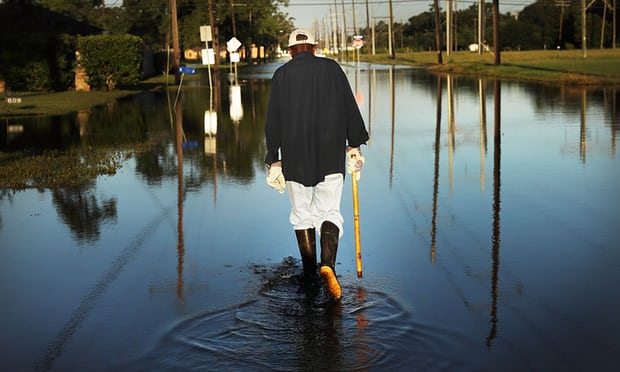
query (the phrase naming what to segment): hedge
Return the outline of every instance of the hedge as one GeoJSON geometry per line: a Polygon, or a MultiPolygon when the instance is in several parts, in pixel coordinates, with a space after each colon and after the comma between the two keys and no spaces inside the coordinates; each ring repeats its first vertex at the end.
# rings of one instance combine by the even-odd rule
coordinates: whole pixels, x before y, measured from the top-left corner
{"type": "Polygon", "coordinates": [[[79,64],[85,68],[89,84],[94,88],[99,89],[104,88],[109,91],[120,85],[127,86],[135,85],[142,79],[142,67],[144,48],[144,44],[141,38],[133,35],[95,35],[78,37],[77,46],[79,53],[79,64]]]}

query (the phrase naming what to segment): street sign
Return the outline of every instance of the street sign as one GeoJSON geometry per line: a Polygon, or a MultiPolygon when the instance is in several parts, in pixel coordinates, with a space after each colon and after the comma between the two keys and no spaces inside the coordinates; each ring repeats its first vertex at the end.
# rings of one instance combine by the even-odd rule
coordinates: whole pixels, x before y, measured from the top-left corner
{"type": "Polygon", "coordinates": [[[241,43],[236,37],[232,37],[227,43],[227,51],[231,53],[237,51],[242,44],[241,43]]]}
{"type": "Polygon", "coordinates": [[[205,42],[212,41],[212,39],[211,26],[205,25],[201,26],[200,25],[199,31],[200,29],[200,38],[202,42],[205,42]]]}
{"type": "Polygon", "coordinates": [[[179,72],[183,74],[194,74],[196,73],[196,69],[194,68],[184,66],[180,66],[179,68],[179,72]]]}

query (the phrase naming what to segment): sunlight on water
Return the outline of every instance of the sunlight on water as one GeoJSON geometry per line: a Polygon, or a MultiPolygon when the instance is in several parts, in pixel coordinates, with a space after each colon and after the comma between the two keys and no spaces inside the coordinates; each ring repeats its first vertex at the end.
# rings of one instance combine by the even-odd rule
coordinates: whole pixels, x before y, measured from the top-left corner
{"type": "Polygon", "coordinates": [[[90,371],[183,370],[534,370],[620,370],[619,296],[615,283],[620,282],[619,185],[617,138],[620,131],[617,88],[558,86],[432,74],[413,68],[348,64],[344,67],[372,138],[363,150],[366,159],[359,185],[361,236],[364,278],[356,278],[350,182],[346,177],[342,207],[345,223],[336,269],[345,294],[338,305],[327,300],[320,285],[306,288],[299,281],[298,247],[288,220],[288,196],[275,193],[265,185],[264,120],[274,64],[264,64],[241,71],[237,86],[222,78],[214,116],[205,75],[180,88],[142,94],[89,110],[57,117],[11,118],[0,123],[0,151],[14,155],[53,150],[78,152],[118,146],[128,150],[116,175],[94,177],[76,188],[0,190],[0,295],[5,309],[0,318],[0,360],[5,370],[86,370],[90,371]],[[180,96],[174,111],[171,104],[178,90],[180,96]]]}

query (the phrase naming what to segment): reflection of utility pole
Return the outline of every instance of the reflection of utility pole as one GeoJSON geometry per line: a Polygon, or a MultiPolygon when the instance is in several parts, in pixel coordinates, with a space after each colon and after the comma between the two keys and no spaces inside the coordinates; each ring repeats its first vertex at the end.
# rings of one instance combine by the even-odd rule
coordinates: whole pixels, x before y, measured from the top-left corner
{"type": "Polygon", "coordinates": [[[587,98],[586,89],[582,87],[581,92],[581,103],[580,126],[580,157],[583,164],[587,163],[586,162],[587,147],[586,118],[586,114],[587,98]]]}
{"type": "Polygon", "coordinates": [[[611,123],[610,127],[611,131],[611,147],[612,155],[616,155],[616,135],[617,129],[619,125],[617,121],[618,116],[617,107],[617,90],[613,89],[611,93],[611,99],[612,97],[611,106],[612,104],[611,111],[611,123]]]}
{"type": "MultiPolygon", "coordinates": [[[[372,129],[373,117],[374,109],[373,111],[374,103],[374,97],[373,93],[376,87],[376,69],[370,69],[369,67],[368,72],[368,130],[369,136],[372,140],[372,129]]],[[[370,142],[368,144],[370,147],[370,142]]]]}
{"type": "Polygon", "coordinates": [[[439,182],[439,173],[440,143],[442,100],[442,85],[441,76],[437,74],[436,93],[436,118],[435,141],[435,154],[434,169],[433,192],[432,212],[431,231],[431,262],[435,263],[436,241],[437,219],[437,205],[439,182]]]}
{"type": "Polygon", "coordinates": [[[455,129],[454,106],[454,79],[452,75],[447,75],[447,88],[448,118],[448,150],[449,172],[449,177],[450,191],[452,194],[453,188],[453,156],[455,148],[455,129]]]}
{"type": "Polygon", "coordinates": [[[391,135],[390,156],[389,179],[389,184],[391,190],[392,185],[393,175],[394,151],[395,143],[395,85],[394,66],[392,65],[389,70],[390,84],[390,99],[391,117],[391,135]]]}
{"type": "Polygon", "coordinates": [[[491,289],[491,328],[486,339],[487,348],[491,349],[491,344],[497,333],[498,316],[497,316],[499,289],[498,283],[499,273],[500,231],[501,192],[501,115],[501,82],[495,79],[494,92],[494,100],[495,104],[494,111],[494,166],[493,175],[494,183],[493,187],[494,191],[493,200],[493,222],[492,245],[492,266],[491,289]]]}
{"type": "Polygon", "coordinates": [[[485,173],[484,165],[484,161],[486,154],[487,147],[486,126],[486,87],[485,83],[482,78],[478,80],[479,89],[480,131],[480,154],[481,168],[480,175],[481,191],[484,192],[485,181],[484,177],[485,173]]]}
{"type": "Polygon", "coordinates": [[[183,177],[183,130],[182,107],[181,101],[178,101],[175,108],[176,114],[176,135],[178,179],[177,201],[178,217],[177,232],[178,236],[177,247],[177,298],[180,299],[183,297],[183,288],[184,280],[183,275],[184,257],[185,253],[184,246],[183,219],[184,190],[183,177]]]}

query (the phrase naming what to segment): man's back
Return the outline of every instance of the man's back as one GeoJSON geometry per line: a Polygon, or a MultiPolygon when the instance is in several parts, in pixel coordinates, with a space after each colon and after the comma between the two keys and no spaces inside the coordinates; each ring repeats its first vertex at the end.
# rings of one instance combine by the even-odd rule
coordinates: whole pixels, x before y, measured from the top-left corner
{"type": "Polygon", "coordinates": [[[310,53],[301,53],[276,71],[273,76],[267,122],[267,134],[276,129],[280,136],[284,173],[287,178],[310,187],[323,180],[325,175],[335,173],[344,173],[345,146],[348,141],[362,143],[368,139],[362,118],[356,103],[347,78],[339,64],[334,60],[317,57],[310,53]]]}

